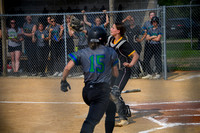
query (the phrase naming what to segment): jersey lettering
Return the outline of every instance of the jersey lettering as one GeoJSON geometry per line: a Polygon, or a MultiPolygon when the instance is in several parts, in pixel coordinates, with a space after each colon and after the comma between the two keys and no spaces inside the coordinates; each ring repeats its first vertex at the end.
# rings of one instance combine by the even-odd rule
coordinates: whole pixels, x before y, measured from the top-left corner
{"type": "Polygon", "coordinates": [[[106,55],[96,55],[96,62],[93,54],[91,57],[90,55],[90,68],[89,72],[93,72],[92,73],[96,71],[97,73],[101,73],[104,72],[105,68],[105,65],[102,61],[103,58],[104,60],[105,56],[106,55]],[[96,65],[96,69],[95,67],[96,65]]]}

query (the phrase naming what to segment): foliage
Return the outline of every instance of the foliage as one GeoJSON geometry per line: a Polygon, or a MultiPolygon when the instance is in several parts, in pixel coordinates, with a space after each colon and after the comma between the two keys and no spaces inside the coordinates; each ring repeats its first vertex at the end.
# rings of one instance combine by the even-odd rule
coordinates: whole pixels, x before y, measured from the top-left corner
{"type": "Polygon", "coordinates": [[[161,6],[165,6],[164,5],[166,6],[177,5],[186,5],[190,4],[190,1],[192,0],[158,0],[158,4],[161,6]]]}

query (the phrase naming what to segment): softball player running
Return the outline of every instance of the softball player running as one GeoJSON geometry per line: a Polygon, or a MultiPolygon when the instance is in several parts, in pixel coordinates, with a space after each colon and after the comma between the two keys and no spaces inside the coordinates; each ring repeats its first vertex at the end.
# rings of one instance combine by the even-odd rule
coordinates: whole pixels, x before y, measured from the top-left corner
{"type": "Polygon", "coordinates": [[[118,76],[118,72],[117,63],[118,65],[117,53],[111,48],[104,46],[107,39],[106,31],[101,27],[94,27],[88,32],[88,37],[89,47],[70,54],[68,55],[71,59],[65,68],[64,67],[63,76],[61,82],[61,90],[65,92],[68,91],[68,87],[70,90],[71,88],[69,84],[66,80],[68,74],[71,68],[76,65],[82,65],[84,74],[85,87],[83,88],[82,95],[85,103],[90,106],[88,114],[82,126],[81,133],[92,133],[95,127],[100,121],[106,111],[105,129],[107,133],[112,133],[113,129],[114,129],[115,117],[116,108],[114,103],[110,101],[109,96],[110,98],[110,81],[112,75],[116,77],[118,76]]]}
{"type": "Polygon", "coordinates": [[[116,105],[117,112],[119,116],[120,120],[120,122],[115,124],[115,126],[123,126],[128,124],[129,123],[127,118],[128,114],[130,116],[131,114],[128,105],[126,105],[121,97],[121,93],[128,81],[130,77],[131,73],[131,67],[136,64],[137,60],[138,60],[139,56],[136,51],[132,48],[131,44],[129,44],[124,36],[126,30],[122,23],[115,23],[111,28],[111,35],[108,39],[107,45],[110,47],[112,47],[117,52],[119,60],[119,76],[116,78],[112,78],[112,84],[113,86],[111,90],[111,97],[116,105]]]}

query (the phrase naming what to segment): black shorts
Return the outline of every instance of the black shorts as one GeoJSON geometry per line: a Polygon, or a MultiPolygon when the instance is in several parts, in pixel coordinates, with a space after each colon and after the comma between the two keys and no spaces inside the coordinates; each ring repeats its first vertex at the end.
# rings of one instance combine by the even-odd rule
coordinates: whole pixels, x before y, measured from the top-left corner
{"type": "Polygon", "coordinates": [[[13,46],[8,46],[8,52],[21,51],[22,51],[22,46],[20,45],[21,46],[11,47],[13,46]]]}

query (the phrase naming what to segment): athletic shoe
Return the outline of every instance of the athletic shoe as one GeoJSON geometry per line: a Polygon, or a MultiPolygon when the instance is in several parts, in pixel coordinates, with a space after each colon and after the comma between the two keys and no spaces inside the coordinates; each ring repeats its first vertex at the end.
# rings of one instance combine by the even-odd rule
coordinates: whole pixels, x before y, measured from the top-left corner
{"type": "Polygon", "coordinates": [[[43,71],[41,74],[40,72],[40,77],[46,77],[46,75],[43,71]]]}
{"type": "Polygon", "coordinates": [[[63,74],[61,71],[58,75],[58,77],[61,77],[63,74]]]}
{"type": "Polygon", "coordinates": [[[138,79],[140,77],[136,74],[133,74],[131,77],[131,79],[138,79]]]}
{"type": "Polygon", "coordinates": [[[129,124],[128,120],[121,120],[120,122],[116,123],[115,122],[115,127],[121,127],[129,124]]]}
{"type": "Polygon", "coordinates": [[[55,72],[52,76],[54,77],[58,76],[59,72],[55,72]]]}
{"type": "Polygon", "coordinates": [[[31,75],[32,76],[37,76],[37,73],[36,72],[32,72],[31,75]]]}
{"type": "Polygon", "coordinates": [[[161,75],[160,74],[156,74],[153,78],[154,79],[160,79],[161,75]]]}
{"type": "Polygon", "coordinates": [[[145,76],[141,78],[143,79],[152,79],[152,75],[148,74],[145,76]]]}

